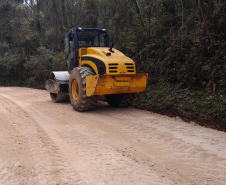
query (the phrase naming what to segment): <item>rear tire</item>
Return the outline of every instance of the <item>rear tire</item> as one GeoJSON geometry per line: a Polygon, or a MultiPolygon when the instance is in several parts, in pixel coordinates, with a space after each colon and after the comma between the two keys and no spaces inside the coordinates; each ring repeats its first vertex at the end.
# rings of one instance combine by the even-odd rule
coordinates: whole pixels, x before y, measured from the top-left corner
{"type": "Polygon", "coordinates": [[[87,67],[78,67],[73,69],[70,75],[69,84],[69,93],[71,104],[75,110],[80,112],[89,110],[95,108],[97,100],[97,97],[92,96],[90,97],[86,96],[86,76],[90,76],[95,75],[95,72],[91,69],[87,67]]]}
{"type": "Polygon", "coordinates": [[[114,94],[110,95],[106,95],[106,99],[109,105],[113,107],[128,107],[132,105],[133,101],[135,95],[133,94],[114,94]]]}

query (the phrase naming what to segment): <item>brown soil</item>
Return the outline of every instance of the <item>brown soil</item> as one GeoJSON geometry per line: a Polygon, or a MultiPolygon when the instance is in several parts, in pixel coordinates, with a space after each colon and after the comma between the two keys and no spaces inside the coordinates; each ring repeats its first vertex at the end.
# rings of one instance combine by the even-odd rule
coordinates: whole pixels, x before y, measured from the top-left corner
{"type": "Polygon", "coordinates": [[[48,92],[42,90],[14,87],[0,87],[0,185],[23,185],[27,184],[42,185],[65,185],[88,184],[99,185],[114,184],[121,185],[125,184],[132,185],[144,184],[149,185],[169,185],[173,184],[184,185],[225,185],[226,179],[226,133],[202,127],[194,123],[187,123],[178,118],[171,118],[146,111],[129,108],[111,108],[105,103],[100,103],[98,108],[93,111],[81,113],[74,111],[69,102],[65,103],[52,103],[48,92]]]}
{"type": "Polygon", "coordinates": [[[140,104],[135,104],[134,103],[133,108],[137,108],[137,109],[150,111],[155,113],[168,116],[172,118],[173,117],[178,117],[182,119],[184,121],[188,123],[191,122],[195,122],[201,126],[202,126],[209,128],[215,129],[217,130],[226,132],[226,122],[209,117],[207,117],[204,119],[192,114],[191,112],[174,110],[167,110],[163,109],[159,110],[158,108],[151,108],[146,106],[138,105],[140,104]]]}

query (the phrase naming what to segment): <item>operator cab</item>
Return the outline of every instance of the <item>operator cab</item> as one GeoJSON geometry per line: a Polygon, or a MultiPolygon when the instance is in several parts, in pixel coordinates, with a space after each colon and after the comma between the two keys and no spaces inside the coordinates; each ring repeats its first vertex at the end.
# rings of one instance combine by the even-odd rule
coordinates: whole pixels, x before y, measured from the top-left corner
{"type": "Polygon", "coordinates": [[[101,30],[97,29],[82,29],[77,32],[78,43],[78,47],[108,47],[109,45],[108,39],[108,35],[105,29],[101,30]]]}
{"type": "Polygon", "coordinates": [[[65,36],[65,54],[67,61],[69,74],[73,68],[78,67],[79,62],[79,54],[78,50],[82,47],[109,47],[109,38],[108,31],[105,29],[96,29],[78,28],[72,28],[65,36]]]}

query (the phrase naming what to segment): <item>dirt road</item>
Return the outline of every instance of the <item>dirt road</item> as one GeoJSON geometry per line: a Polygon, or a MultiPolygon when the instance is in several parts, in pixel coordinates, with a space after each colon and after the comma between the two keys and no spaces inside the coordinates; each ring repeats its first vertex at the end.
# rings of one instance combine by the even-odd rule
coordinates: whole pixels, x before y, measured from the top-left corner
{"type": "Polygon", "coordinates": [[[124,109],[112,108],[103,102],[95,111],[80,113],[73,110],[69,102],[65,103],[55,104],[50,101],[49,93],[43,90],[13,87],[0,87],[0,185],[75,185],[79,184],[108,185],[138,185],[142,184],[149,185],[170,185],[174,184],[183,185],[226,185],[226,133],[201,127],[193,123],[186,123],[177,118],[171,118],[148,112],[130,108],[124,109]]]}

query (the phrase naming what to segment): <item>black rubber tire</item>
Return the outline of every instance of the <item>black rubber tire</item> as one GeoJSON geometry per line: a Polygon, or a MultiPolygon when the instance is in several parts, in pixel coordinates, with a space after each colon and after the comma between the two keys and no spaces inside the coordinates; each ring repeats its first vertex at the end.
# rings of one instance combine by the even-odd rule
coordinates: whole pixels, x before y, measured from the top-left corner
{"type": "Polygon", "coordinates": [[[95,74],[95,72],[91,69],[87,67],[76,67],[78,68],[74,68],[71,72],[69,82],[69,93],[71,104],[76,111],[81,112],[90,110],[95,108],[97,103],[97,97],[93,96],[90,97],[86,96],[86,76],[96,75],[95,74]],[[77,82],[78,89],[77,90],[78,96],[77,100],[74,99],[72,93],[72,84],[75,79],[77,82]]]}
{"type": "Polygon", "coordinates": [[[56,103],[60,102],[69,101],[69,96],[68,95],[64,95],[60,94],[50,93],[50,96],[53,102],[56,103]]]}
{"type": "Polygon", "coordinates": [[[114,94],[110,95],[106,95],[106,99],[109,105],[113,107],[128,107],[132,105],[134,98],[135,95],[133,94],[114,94]]]}

